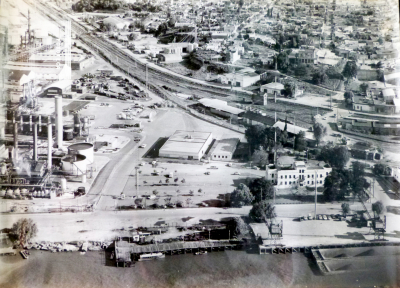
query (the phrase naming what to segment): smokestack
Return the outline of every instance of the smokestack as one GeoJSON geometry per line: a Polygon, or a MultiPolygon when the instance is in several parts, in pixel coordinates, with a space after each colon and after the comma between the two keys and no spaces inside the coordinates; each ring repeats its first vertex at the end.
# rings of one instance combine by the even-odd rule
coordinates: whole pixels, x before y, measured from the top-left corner
{"type": "Polygon", "coordinates": [[[53,144],[52,137],[52,124],[49,116],[49,120],[47,128],[48,128],[48,161],[47,159],[48,169],[50,170],[52,166],[52,148],[53,144]]]}
{"type": "Polygon", "coordinates": [[[61,149],[62,147],[63,135],[62,112],[62,99],[60,96],[56,96],[55,98],[55,102],[56,122],[56,139],[58,148],[61,149]]]}
{"type": "Polygon", "coordinates": [[[74,133],[78,135],[79,137],[81,133],[79,132],[81,132],[80,129],[81,131],[80,126],[80,122],[79,115],[77,112],[74,116],[74,133]]]}
{"type": "Polygon", "coordinates": [[[38,131],[38,125],[35,123],[33,126],[33,159],[34,161],[38,161],[37,145],[38,137],[37,133],[38,131]]]}
{"type": "Polygon", "coordinates": [[[18,123],[14,123],[14,157],[15,161],[18,161],[18,123]]]}

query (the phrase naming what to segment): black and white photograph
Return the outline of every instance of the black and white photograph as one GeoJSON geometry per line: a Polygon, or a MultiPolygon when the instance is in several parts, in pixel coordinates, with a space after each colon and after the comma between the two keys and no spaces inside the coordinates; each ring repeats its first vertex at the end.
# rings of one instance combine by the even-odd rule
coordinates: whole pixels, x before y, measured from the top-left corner
{"type": "Polygon", "coordinates": [[[123,287],[208,288],[295,288],[400,287],[400,61],[399,0],[0,0],[0,288],[108,288],[123,287]]]}

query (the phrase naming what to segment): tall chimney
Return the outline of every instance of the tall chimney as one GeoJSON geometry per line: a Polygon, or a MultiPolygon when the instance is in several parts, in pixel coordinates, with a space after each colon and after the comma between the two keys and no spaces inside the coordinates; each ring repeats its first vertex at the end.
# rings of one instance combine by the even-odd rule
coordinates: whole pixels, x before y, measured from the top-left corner
{"type": "Polygon", "coordinates": [[[48,128],[48,158],[47,162],[48,166],[47,166],[49,170],[51,169],[52,165],[52,148],[53,144],[52,137],[52,124],[49,116],[49,120],[47,128],[48,128]]]}
{"type": "Polygon", "coordinates": [[[15,161],[18,161],[18,124],[16,121],[14,124],[14,157],[15,161]]]}
{"type": "Polygon", "coordinates": [[[56,96],[55,98],[55,102],[56,122],[56,137],[57,145],[59,149],[62,148],[63,135],[62,110],[62,99],[60,96],[56,96]]]}
{"type": "Polygon", "coordinates": [[[75,114],[74,115],[74,133],[78,135],[79,137],[81,133],[80,123],[79,114],[77,113],[75,114]]]}
{"type": "Polygon", "coordinates": [[[38,124],[35,123],[33,126],[33,159],[34,161],[38,161],[37,145],[38,137],[37,132],[38,134],[38,124]]]}

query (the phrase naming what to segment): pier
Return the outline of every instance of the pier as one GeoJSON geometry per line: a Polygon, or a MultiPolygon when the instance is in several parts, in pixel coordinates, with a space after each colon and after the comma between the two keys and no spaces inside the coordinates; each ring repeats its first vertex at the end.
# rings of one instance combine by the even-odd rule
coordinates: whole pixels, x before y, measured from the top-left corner
{"type": "Polygon", "coordinates": [[[129,243],[125,241],[115,241],[115,257],[117,264],[117,266],[121,265],[123,267],[130,267],[133,259],[137,259],[140,255],[150,253],[156,253],[160,252],[166,255],[174,255],[198,252],[201,251],[205,251],[209,252],[216,251],[222,251],[236,249],[240,248],[241,244],[230,241],[200,241],[182,242],[168,243],[144,245],[138,245],[134,243],[129,243]]]}

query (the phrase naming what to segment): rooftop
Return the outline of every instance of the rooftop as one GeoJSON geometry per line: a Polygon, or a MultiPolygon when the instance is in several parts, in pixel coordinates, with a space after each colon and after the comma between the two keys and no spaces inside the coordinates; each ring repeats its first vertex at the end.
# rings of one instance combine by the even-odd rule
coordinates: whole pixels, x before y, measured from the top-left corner
{"type": "Polygon", "coordinates": [[[227,139],[223,139],[216,142],[212,151],[211,154],[229,153],[233,153],[235,151],[238,144],[240,140],[237,138],[229,138],[227,139]]]}

